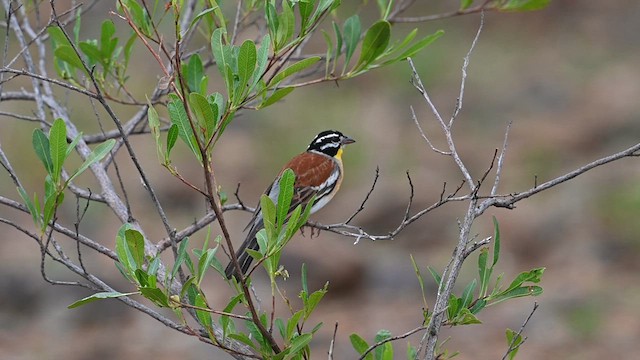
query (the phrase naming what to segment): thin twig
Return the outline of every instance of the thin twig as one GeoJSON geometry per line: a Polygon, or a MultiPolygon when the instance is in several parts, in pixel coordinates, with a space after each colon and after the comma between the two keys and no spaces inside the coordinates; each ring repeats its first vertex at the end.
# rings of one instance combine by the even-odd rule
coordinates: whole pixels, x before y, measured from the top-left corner
{"type": "Polygon", "coordinates": [[[370,188],[362,202],[359,207],[344,223],[345,224],[349,224],[358,214],[364,210],[364,206],[373,192],[375,188],[377,181],[379,177],[379,166],[377,166],[376,169],[374,179],[372,184],[370,188]]]}
{"type": "Polygon", "coordinates": [[[338,322],[336,322],[334,328],[333,335],[331,340],[330,345],[328,352],[328,360],[333,360],[333,356],[335,341],[337,333],[338,327],[338,322]]]}
{"type": "Polygon", "coordinates": [[[509,354],[519,348],[527,339],[526,337],[516,345],[517,340],[521,335],[529,321],[532,317],[536,310],[538,309],[539,305],[537,302],[534,302],[533,308],[521,326],[519,330],[513,338],[509,345],[508,349],[502,358],[502,360],[506,360],[509,354]]]}
{"type": "Polygon", "coordinates": [[[368,354],[375,350],[376,348],[385,344],[389,342],[398,340],[403,339],[423,330],[427,329],[427,326],[421,326],[407,332],[403,334],[387,338],[376,343],[372,345],[364,351],[358,359],[359,360],[364,360],[368,354]]]}
{"type": "Polygon", "coordinates": [[[510,120],[506,128],[502,147],[498,160],[496,171],[495,179],[490,194],[491,196],[495,196],[497,192],[497,189],[499,185],[501,177],[503,165],[505,155],[508,144],[508,137],[512,123],[510,120]]]}
{"type": "Polygon", "coordinates": [[[415,113],[413,106],[410,105],[410,109],[412,114],[412,118],[418,129],[422,137],[427,143],[433,151],[443,155],[447,155],[449,156],[452,154],[449,152],[440,150],[433,145],[427,136],[419,122],[415,113]]]}

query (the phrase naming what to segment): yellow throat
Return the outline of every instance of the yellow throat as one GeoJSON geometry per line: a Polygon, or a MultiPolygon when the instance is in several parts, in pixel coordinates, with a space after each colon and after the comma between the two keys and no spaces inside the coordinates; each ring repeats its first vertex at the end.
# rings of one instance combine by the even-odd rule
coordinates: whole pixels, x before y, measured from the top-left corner
{"type": "Polygon", "coordinates": [[[343,150],[344,149],[340,148],[335,156],[338,160],[342,161],[342,158],[343,150]]]}

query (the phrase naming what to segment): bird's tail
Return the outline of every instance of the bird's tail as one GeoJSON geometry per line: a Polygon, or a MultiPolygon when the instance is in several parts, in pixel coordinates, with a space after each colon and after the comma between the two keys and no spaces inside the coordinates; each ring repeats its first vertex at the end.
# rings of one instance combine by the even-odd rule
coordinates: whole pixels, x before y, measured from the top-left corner
{"type": "MultiPolygon", "coordinates": [[[[248,249],[257,251],[259,246],[256,237],[256,235],[263,227],[261,219],[253,224],[248,233],[247,236],[236,253],[236,257],[240,266],[243,276],[248,271],[253,259],[246,250],[248,249]]],[[[241,280],[234,263],[230,261],[225,270],[225,276],[229,279],[235,276],[237,280],[241,280]]]]}

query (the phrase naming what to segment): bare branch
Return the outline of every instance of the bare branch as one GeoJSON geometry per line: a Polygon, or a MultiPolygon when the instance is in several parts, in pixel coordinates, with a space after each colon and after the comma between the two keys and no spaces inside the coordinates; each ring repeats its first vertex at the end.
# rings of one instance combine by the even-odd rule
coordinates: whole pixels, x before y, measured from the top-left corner
{"type": "Polygon", "coordinates": [[[364,360],[368,354],[375,350],[376,348],[389,342],[394,341],[405,338],[416,333],[427,329],[427,326],[420,326],[405,333],[400,335],[394,336],[378,342],[372,345],[366,350],[361,355],[357,360],[364,360]]]}
{"type": "Polygon", "coordinates": [[[379,166],[377,166],[376,169],[374,179],[372,185],[367,193],[360,206],[344,223],[345,224],[349,224],[360,212],[364,210],[364,206],[367,201],[374,190],[378,179],[379,177],[379,166]]]}
{"type": "Polygon", "coordinates": [[[328,360],[333,360],[333,354],[335,341],[338,328],[338,322],[336,322],[334,328],[334,330],[333,335],[331,340],[330,345],[328,352],[328,360]]]}
{"type": "Polygon", "coordinates": [[[490,195],[492,196],[496,195],[499,184],[501,177],[502,169],[508,143],[508,137],[509,133],[512,123],[510,120],[505,131],[503,145],[498,158],[498,162],[496,172],[495,180],[491,190],[490,195]]]}
{"type": "Polygon", "coordinates": [[[570,180],[600,166],[628,157],[633,157],[640,156],[640,143],[637,144],[617,153],[598,159],[579,168],[563,175],[541,184],[538,184],[529,190],[509,195],[498,195],[488,198],[479,205],[478,210],[478,215],[482,214],[487,208],[491,206],[508,208],[510,209],[514,208],[515,203],[570,180]]]}
{"type": "Polygon", "coordinates": [[[433,103],[424,86],[418,74],[412,59],[408,57],[408,61],[412,70],[412,82],[415,88],[421,93],[442,129],[448,144],[450,154],[461,172],[471,190],[473,191],[475,186],[472,177],[464,164],[460,158],[456,150],[451,131],[451,126],[446,124],[439,111],[433,103]]]}
{"type": "Polygon", "coordinates": [[[411,111],[412,113],[412,117],[422,137],[427,143],[433,151],[443,155],[447,155],[450,156],[452,152],[443,151],[438,149],[434,146],[426,135],[421,126],[414,111],[413,106],[410,106],[411,111]]]}
{"type": "Polygon", "coordinates": [[[502,358],[502,360],[506,360],[510,353],[511,353],[520,347],[527,339],[526,337],[520,342],[516,345],[516,341],[521,335],[529,321],[539,306],[537,302],[535,302],[533,308],[521,326],[519,330],[513,338],[509,345],[508,349],[502,358]]]}
{"type": "Polygon", "coordinates": [[[452,115],[449,121],[449,128],[451,128],[455,119],[458,115],[463,106],[463,102],[465,86],[467,75],[467,68],[469,64],[470,57],[478,41],[484,26],[484,11],[482,10],[480,14],[480,24],[470,47],[463,61],[463,65],[461,69],[462,74],[461,77],[460,89],[458,99],[452,115]]]}

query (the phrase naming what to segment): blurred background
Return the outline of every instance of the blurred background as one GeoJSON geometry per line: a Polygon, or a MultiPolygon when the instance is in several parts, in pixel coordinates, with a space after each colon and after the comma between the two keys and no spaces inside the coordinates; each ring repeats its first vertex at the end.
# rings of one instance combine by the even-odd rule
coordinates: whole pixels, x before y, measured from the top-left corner
{"type": "MultiPolygon", "coordinates": [[[[521,191],[565,173],[591,161],[635,145],[640,137],[640,21],[640,2],[625,0],[594,1],[555,1],[545,10],[527,13],[488,13],[481,38],[469,64],[463,110],[453,127],[457,148],[476,179],[481,176],[491,161],[495,149],[501,147],[507,123],[513,122],[499,193],[521,191]]],[[[600,168],[518,204],[515,210],[491,209],[473,226],[480,239],[492,234],[492,214],[501,223],[502,255],[498,268],[508,282],[520,272],[544,266],[543,296],[517,299],[484,310],[479,317],[483,324],[443,330],[442,339],[451,337],[445,348],[460,352],[459,359],[500,359],[506,350],[505,328],[518,329],[537,301],[540,306],[524,332],[528,338],[517,359],[600,359],[629,358],[640,350],[640,260],[640,190],[638,161],[632,157],[600,168]]],[[[444,147],[442,133],[419,93],[410,84],[410,69],[406,61],[350,81],[300,88],[283,101],[261,112],[244,112],[230,127],[217,147],[216,162],[218,181],[231,198],[239,182],[241,199],[252,207],[285,161],[305,148],[317,132],[333,127],[358,140],[344,152],[346,175],[341,191],[328,206],[312,218],[324,223],[341,222],[355,211],[371,186],[377,166],[381,170],[375,193],[354,222],[371,233],[384,234],[395,228],[402,217],[410,194],[405,172],[409,170],[415,187],[414,213],[438,200],[444,183],[451,189],[462,181],[453,161],[430,150],[416,129],[408,106],[412,106],[434,145],[444,147]]],[[[359,242],[323,231],[318,237],[295,236],[283,260],[292,275],[283,287],[292,299],[298,294],[300,264],[307,263],[312,289],[329,282],[329,291],[311,322],[325,322],[314,341],[314,358],[325,357],[335,322],[339,322],[335,359],[356,358],[347,337],[355,331],[370,342],[380,328],[398,335],[421,325],[422,295],[408,255],[413,254],[427,281],[427,300],[432,307],[436,289],[426,270],[427,264],[441,271],[447,263],[457,240],[457,220],[465,216],[463,204],[448,204],[412,224],[393,241],[359,242]]],[[[6,225],[0,225],[0,359],[120,359],[137,358],[176,359],[227,358],[196,339],[176,332],[114,300],[100,301],[69,311],[66,306],[90,293],[82,289],[47,285],[39,274],[40,253],[37,244],[6,225]]],[[[460,85],[460,67],[480,22],[479,14],[393,28],[401,33],[417,27],[423,36],[443,28],[446,34],[413,59],[427,89],[442,114],[448,116],[454,108],[460,85]]],[[[202,215],[205,201],[158,166],[150,136],[135,137],[135,147],[176,229],[184,228],[202,215]]],[[[0,143],[28,190],[41,192],[43,174],[36,156],[28,149],[34,124],[0,116],[0,143]]],[[[124,155],[118,158],[136,215],[151,238],[165,236],[135,171],[124,155]]],[[[112,249],[119,223],[106,207],[93,204],[80,229],[112,249]]],[[[135,48],[130,85],[141,97],[156,86],[160,72],[141,45],[135,48]]],[[[111,261],[84,250],[83,258],[89,269],[120,291],[131,291],[111,261]]],[[[74,94],[59,93],[68,98],[72,115],[87,135],[99,129],[92,105],[74,94]]],[[[113,9],[113,2],[101,2],[83,17],[81,38],[97,37],[98,25],[113,9]]],[[[199,182],[200,171],[183,146],[177,146],[173,161],[185,176],[199,182]]],[[[416,16],[453,10],[458,1],[437,1],[415,6],[407,15],[416,16]]],[[[235,243],[240,244],[250,214],[230,211],[227,216],[235,243]]],[[[222,308],[231,294],[211,275],[208,302],[222,308]]],[[[476,255],[471,256],[459,280],[459,289],[476,276],[476,255]]],[[[0,176],[1,195],[19,199],[8,175],[0,176]]],[[[0,206],[0,215],[30,227],[31,219],[0,206]]],[[[57,280],[74,279],[64,268],[47,263],[48,274],[57,280]]],[[[268,281],[259,275],[255,280],[263,302],[268,302],[268,281]]],[[[31,114],[24,103],[0,103],[4,110],[31,114]]],[[[376,15],[374,3],[361,9],[365,25],[376,15]]],[[[404,358],[407,340],[395,342],[396,358],[404,358]]],[[[71,227],[76,206],[71,201],[65,211],[71,227]]],[[[124,120],[135,109],[116,107],[124,120]]],[[[192,237],[194,247],[202,244],[204,233],[192,237]]],[[[127,34],[125,23],[114,18],[120,32],[127,34]]],[[[321,50],[322,42],[310,43],[309,50],[321,50]]],[[[109,119],[97,111],[108,129],[109,119]]]]}

